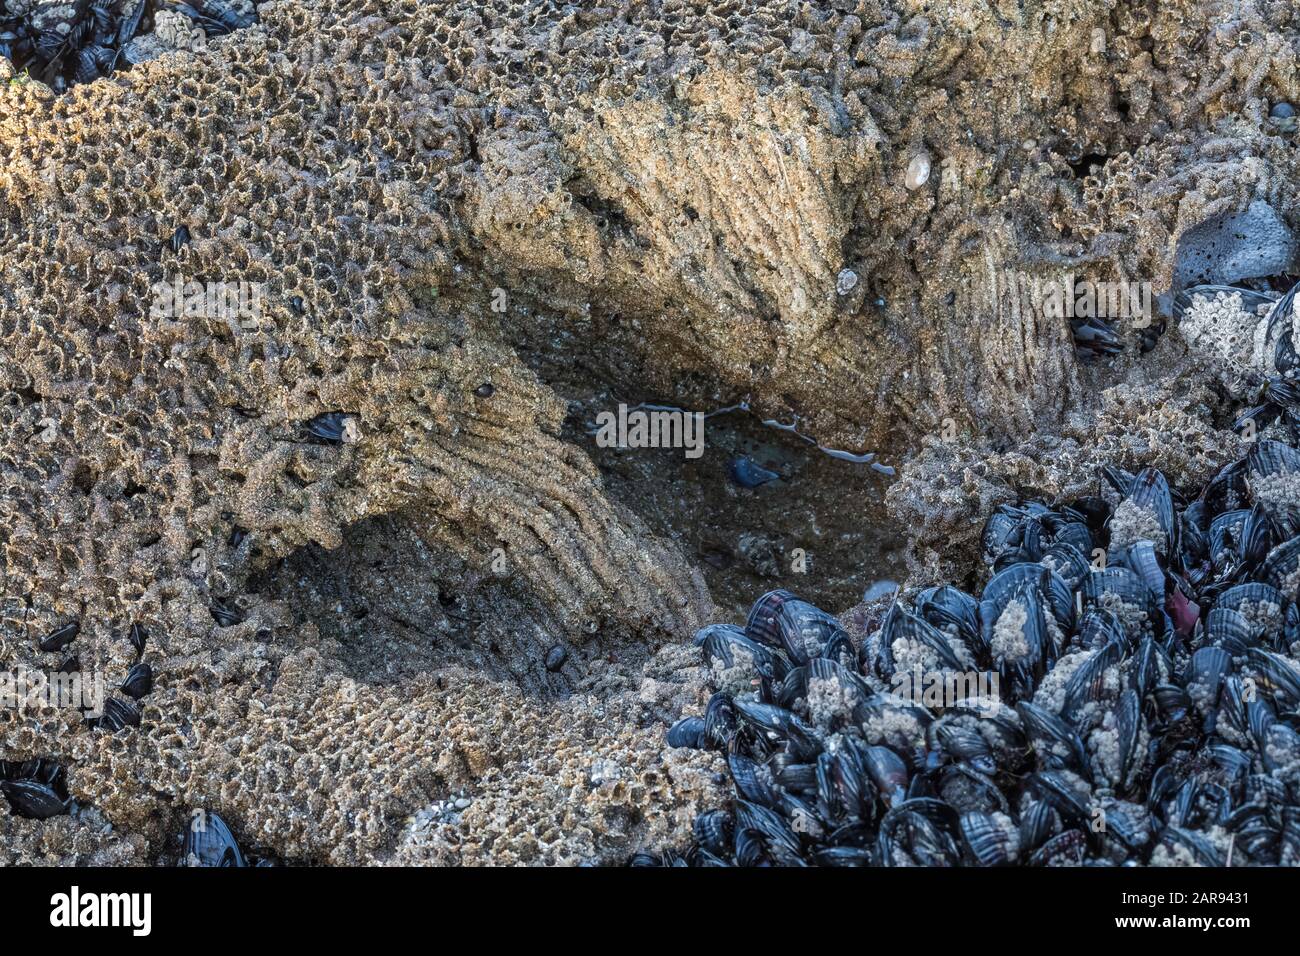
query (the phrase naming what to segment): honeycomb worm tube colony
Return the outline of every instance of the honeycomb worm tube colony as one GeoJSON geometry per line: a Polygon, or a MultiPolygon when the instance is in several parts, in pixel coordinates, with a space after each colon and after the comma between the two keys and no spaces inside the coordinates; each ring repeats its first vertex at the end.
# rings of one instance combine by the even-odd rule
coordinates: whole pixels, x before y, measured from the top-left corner
{"type": "Polygon", "coordinates": [[[0,674],[0,862],[76,864],[1045,863],[1294,863],[1297,843],[1296,424],[1296,10],[1284,3],[876,0],[610,3],[372,0],[0,0],[0,674]],[[698,459],[672,443],[602,447],[587,424],[620,408],[750,410],[707,418],[698,459]],[[997,678],[997,704],[983,712],[903,693],[932,675],[997,678]],[[14,679],[76,674],[76,706],[11,707],[14,679]]]}

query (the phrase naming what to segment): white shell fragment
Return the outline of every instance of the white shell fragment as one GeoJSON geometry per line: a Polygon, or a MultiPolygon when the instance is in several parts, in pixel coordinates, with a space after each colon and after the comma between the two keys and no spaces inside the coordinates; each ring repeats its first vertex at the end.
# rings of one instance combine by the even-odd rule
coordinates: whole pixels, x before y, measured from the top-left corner
{"type": "Polygon", "coordinates": [[[908,190],[917,190],[929,180],[931,169],[931,158],[927,152],[922,151],[912,158],[907,168],[905,179],[905,185],[908,190]]]}

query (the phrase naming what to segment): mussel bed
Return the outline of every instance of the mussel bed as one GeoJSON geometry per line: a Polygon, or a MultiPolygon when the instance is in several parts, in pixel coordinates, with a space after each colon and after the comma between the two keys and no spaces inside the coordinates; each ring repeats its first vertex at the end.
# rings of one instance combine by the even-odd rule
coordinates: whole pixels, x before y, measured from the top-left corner
{"type": "Polygon", "coordinates": [[[1278,414],[1264,437],[1193,496],[1180,494],[1158,470],[1102,469],[1096,495],[1052,504],[1031,499],[1000,507],[987,520],[981,540],[989,577],[978,597],[948,584],[893,598],[840,620],[782,589],[756,601],[745,625],[710,624],[695,635],[714,692],[703,714],[681,718],[668,732],[669,746],[717,750],[728,762],[734,801],[697,817],[690,847],[634,857],[633,865],[1287,865],[1300,863],[1300,630],[1300,457],[1290,416],[1278,414]]]}

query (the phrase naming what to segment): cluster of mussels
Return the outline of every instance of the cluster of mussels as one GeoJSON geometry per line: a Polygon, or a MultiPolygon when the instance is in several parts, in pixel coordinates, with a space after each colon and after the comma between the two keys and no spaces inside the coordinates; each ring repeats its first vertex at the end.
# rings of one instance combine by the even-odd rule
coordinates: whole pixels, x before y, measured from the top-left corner
{"type": "MultiPolygon", "coordinates": [[[[147,639],[147,631],[138,623],[132,625],[128,633],[128,638],[136,652],[137,659],[118,688],[125,697],[111,696],[104,701],[101,715],[86,718],[89,725],[114,734],[123,728],[139,726],[140,710],[136,702],[153,691],[153,670],[142,658],[147,639]]],[[[80,632],[80,621],[73,621],[55,628],[38,642],[39,650],[49,653],[64,652],[80,632]]],[[[81,671],[81,662],[74,654],[65,658],[58,668],[58,673],[72,673],[81,671]]]]}
{"type": "MultiPolygon", "coordinates": [[[[0,793],[6,798],[12,812],[22,817],[41,819],[71,813],[75,805],[67,792],[65,768],[48,759],[13,761],[0,759],[0,793]]],[[[127,636],[136,651],[137,661],[129,670],[118,689],[123,696],[113,695],[104,700],[100,715],[87,718],[87,724],[110,734],[139,725],[141,717],[137,702],[153,690],[153,672],[149,664],[141,659],[147,640],[147,633],[141,625],[133,624],[127,636]]],[[[55,628],[38,641],[39,650],[48,653],[64,653],[80,634],[80,622],[72,621],[55,628]]],[[[73,654],[64,658],[57,669],[57,673],[68,674],[82,671],[79,659],[73,654]]]]}
{"type": "Polygon", "coordinates": [[[757,601],[744,626],[706,626],[696,636],[715,691],[703,716],[684,717],[667,733],[670,746],[714,749],[726,755],[734,790],[733,806],[700,814],[689,850],[634,858],[640,865],[1051,865],[1294,864],[1300,862],[1300,613],[1300,452],[1276,440],[1259,440],[1245,457],[1223,468],[1193,500],[1182,497],[1157,470],[1103,469],[1097,494],[1051,507],[1035,501],[1003,506],[989,518],[981,539],[991,575],[978,599],[953,586],[932,587],[876,611],[859,648],[832,616],[780,589],[757,601]]]}
{"type": "Polygon", "coordinates": [[[224,0],[112,0],[0,0],[0,55],[12,60],[16,71],[24,71],[61,93],[73,84],[89,82],[144,61],[155,53],[143,39],[152,32],[159,11],[183,16],[210,38],[252,25],[256,16],[224,0]]]}
{"type": "Polygon", "coordinates": [[[0,760],[0,792],[6,799],[12,812],[18,816],[33,819],[45,819],[70,812],[74,804],[67,791],[65,769],[51,760],[39,759],[25,761],[0,760]]]}

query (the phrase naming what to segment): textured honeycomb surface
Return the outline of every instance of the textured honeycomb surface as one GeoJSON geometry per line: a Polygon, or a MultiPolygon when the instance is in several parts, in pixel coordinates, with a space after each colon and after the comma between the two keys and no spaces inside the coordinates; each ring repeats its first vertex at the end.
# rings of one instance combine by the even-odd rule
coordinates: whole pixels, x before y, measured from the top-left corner
{"type": "MultiPolygon", "coordinates": [[[[642,383],[688,405],[747,394],[763,414],[799,417],[824,442],[901,454],[947,419],[981,434],[1096,434],[1106,388],[1127,374],[1156,379],[1180,357],[1174,335],[1152,355],[1097,368],[1077,364],[1066,323],[969,291],[1008,269],[1038,274],[1064,269],[1170,284],[1180,235],[1259,197],[1284,212],[1294,206],[1294,150],[1265,122],[1271,99],[1299,99],[1291,4],[871,0],[574,4],[303,1],[260,4],[260,24],[55,97],[39,84],[0,74],[0,664],[57,667],[35,641],[61,622],[82,621],[74,651],[119,681],[134,657],[124,634],[140,621],[158,679],[139,728],[108,736],[60,714],[0,714],[0,750],[6,758],[51,757],[69,766],[69,789],[97,815],[42,824],[0,815],[0,851],[13,859],[162,860],[190,805],[221,811],[245,841],[287,859],[322,862],[613,860],[640,846],[675,842],[709,787],[710,758],[664,754],[665,697],[694,692],[684,662],[647,654],[708,616],[709,596],[681,552],[607,498],[588,456],[558,437],[566,408],[538,371],[558,336],[584,341],[593,374],[642,383]],[[511,600],[474,592],[501,629],[536,628],[510,647],[538,657],[560,639],[585,656],[566,685],[547,689],[508,666],[459,668],[442,655],[392,676],[300,609],[290,579],[249,585],[302,550],[350,548],[346,530],[389,514],[414,523],[450,577],[487,577],[497,547],[510,565],[511,600]],[[252,321],[150,315],[153,284],[177,278],[264,285],[263,312],[252,321]],[[418,825],[419,809],[466,788],[478,796],[455,824],[418,825]],[[303,423],[332,410],[351,416],[343,444],[309,443],[303,423]],[[904,174],[921,153],[933,160],[929,180],[910,190],[904,174]],[[218,600],[246,619],[221,627],[209,611],[218,600]],[[506,312],[491,311],[495,288],[507,291],[506,312]]],[[[1186,466],[1207,467],[1210,435],[1194,433],[1186,466]]],[[[1205,429],[1190,417],[1150,427],[1205,429]]]]}

